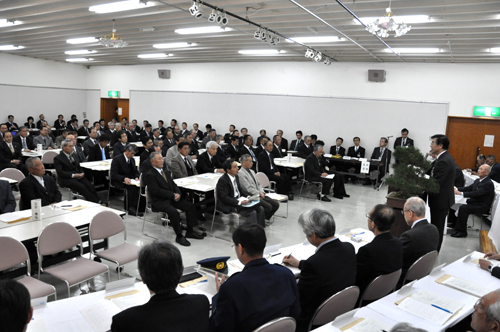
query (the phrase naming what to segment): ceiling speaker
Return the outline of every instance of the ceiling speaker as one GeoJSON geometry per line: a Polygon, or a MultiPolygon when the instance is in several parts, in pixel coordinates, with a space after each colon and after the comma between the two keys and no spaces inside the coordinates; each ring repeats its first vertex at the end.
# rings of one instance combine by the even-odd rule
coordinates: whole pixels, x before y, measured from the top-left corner
{"type": "Polygon", "coordinates": [[[384,70],[368,70],[368,81],[371,82],[385,82],[386,80],[386,71],[384,70]]]}
{"type": "Polygon", "coordinates": [[[170,79],[170,70],[163,69],[159,69],[158,71],[158,75],[160,79],[170,79]]]}

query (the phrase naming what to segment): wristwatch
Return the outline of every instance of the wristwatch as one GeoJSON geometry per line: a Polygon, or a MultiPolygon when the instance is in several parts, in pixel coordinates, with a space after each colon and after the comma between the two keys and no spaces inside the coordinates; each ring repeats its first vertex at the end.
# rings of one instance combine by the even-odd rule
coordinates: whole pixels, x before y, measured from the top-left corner
{"type": "Polygon", "coordinates": [[[493,267],[493,265],[489,265],[488,267],[488,271],[491,273],[492,273],[493,267]]]}

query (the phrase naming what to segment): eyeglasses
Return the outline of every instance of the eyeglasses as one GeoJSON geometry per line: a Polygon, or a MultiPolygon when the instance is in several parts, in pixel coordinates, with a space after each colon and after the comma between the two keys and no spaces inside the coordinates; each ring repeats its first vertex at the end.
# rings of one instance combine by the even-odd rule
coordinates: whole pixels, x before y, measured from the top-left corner
{"type": "Polygon", "coordinates": [[[404,214],[405,212],[409,212],[413,210],[401,210],[401,214],[405,215],[404,214]]]}
{"type": "Polygon", "coordinates": [[[478,299],[480,300],[477,300],[473,307],[475,311],[479,311],[484,312],[484,309],[481,303],[482,303],[482,299],[478,299]]]}
{"type": "Polygon", "coordinates": [[[373,220],[368,212],[366,215],[367,218],[373,221],[373,220]]]}

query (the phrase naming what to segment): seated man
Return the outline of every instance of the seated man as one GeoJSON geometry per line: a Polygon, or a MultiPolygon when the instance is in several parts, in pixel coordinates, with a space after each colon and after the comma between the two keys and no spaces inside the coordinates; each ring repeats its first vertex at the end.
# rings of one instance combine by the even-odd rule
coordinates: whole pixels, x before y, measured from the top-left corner
{"type": "Polygon", "coordinates": [[[174,180],[175,179],[181,178],[198,174],[197,170],[192,161],[189,155],[189,143],[185,142],[180,142],[178,146],[178,154],[172,159],[171,164],[171,169],[174,180]]]}
{"type": "Polygon", "coordinates": [[[140,137],[141,139],[145,137],[152,139],[153,137],[152,129],[152,125],[149,123],[148,122],[145,126],[143,131],[141,132],[140,137]]]}
{"type": "Polygon", "coordinates": [[[97,145],[99,140],[98,141],[98,137],[96,129],[93,126],[90,131],[90,136],[83,144],[84,155],[88,157],[89,153],[89,149],[95,145],[97,145]]]}
{"type": "Polygon", "coordinates": [[[255,153],[256,155],[258,159],[259,154],[265,150],[265,146],[266,142],[270,139],[266,136],[260,136],[259,138],[258,136],[257,150],[256,148],[255,153]]]}
{"type": "Polygon", "coordinates": [[[227,149],[226,147],[226,152],[232,160],[233,159],[238,160],[239,158],[239,152],[238,154],[239,148],[239,136],[231,136],[229,142],[227,149]]]}
{"type": "Polygon", "coordinates": [[[500,164],[496,162],[496,157],[493,155],[488,155],[486,159],[486,164],[490,166],[491,168],[489,175],[490,179],[497,182],[500,182],[500,164]]]}
{"type": "Polygon", "coordinates": [[[126,132],[122,130],[118,134],[118,140],[113,147],[113,157],[115,157],[124,153],[125,150],[129,143],[128,142],[128,136],[126,132]]]}
{"type": "Polygon", "coordinates": [[[196,138],[194,130],[192,130],[192,131],[185,134],[185,141],[189,143],[189,157],[190,155],[192,159],[196,159],[199,157],[198,146],[198,145],[195,139],[196,138]]]}
{"type": "MultiPolygon", "coordinates": [[[[134,129],[136,128],[140,128],[129,122],[128,129],[126,132],[127,136],[127,141],[131,143],[139,141],[140,137],[139,133],[134,129]]],[[[120,132],[118,135],[119,139],[121,136],[120,132]]]]}
{"type": "Polygon", "coordinates": [[[333,216],[327,210],[313,209],[302,213],[299,217],[298,222],[310,243],[317,248],[315,254],[305,260],[300,261],[291,255],[287,256],[282,260],[285,265],[296,267],[300,269],[300,275],[298,286],[301,309],[300,317],[297,323],[297,332],[306,331],[314,313],[323,302],[331,296],[344,289],[355,284],[356,278],[356,259],[354,247],[351,243],[342,242],[335,236],[336,226],[333,216]]]}
{"type": "Polygon", "coordinates": [[[84,119],[83,124],[78,130],[78,136],[86,136],[88,137],[90,132],[89,121],[88,119],[84,119]]]}
{"type": "Polygon", "coordinates": [[[12,191],[10,185],[7,181],[1,180],[0,181],[0,214],[5,213],[7,213],[15,211],[16,207],[16,201],[12,193],[12,191]]]}
{"type": "Polygon", "coordinates": [[[375,237],[372,242],[360,247],[356,256],[357,267],[356,284],[359,287],[362,294],[368,285],[378,276],[392,273],[402,268],[403,264],[402,244],[399,238],[393,237],[390,233],[390,229],[396,218],[395,214],[392,208],[386,205],[378,204],[372,209],[368,215],[368,229],[374,233],[375,237]]]}
{"type": "MultiPolygon", "coordinates": [[[[379,147],[374,148],[371,158],[373,160],[379,160],[378,171],[379,169],[378,181],[380,182],[382,178],[385,174],[389,172],[389,165],[391,161],[391,156],[392,152],[387,148],[388,139],[382,136],[379,143],[379,147]]],[[[366,184],[371,184],[371,181],[368,179],[366,184]]]]}
{"type": "Polygon", "coordinates": [[[152,139],[148,137],[142,137],[141,140],[144,150],[140,155],[140,164],[149,158],[150,153],[155,151],[154,148],[152,139]]]}
{"type": "Polygon", "coordinates": [[[108,145],[110,141],[110,138],[108,134],[104,133],[105,134],[102,134],[98,144],[93,145],[89,150],[88,161],[101,161],[105,160],[110,159],[109,149],[108,145]]]}
{"type": "Polygon", "coordinates": [[[242,272],[234,274],[226,281],[223,275],[221,282],[216,274],[216,285],[218,293],[213,297],[212,302],[211,331],[227,331],[250,332],[262,325],[274,319],[287,316],[297,319],[300,313],[299,297],[295,277],[288,268],[274,264],[269,264],[267,260],[263,258],[263,252],[266,245],[266,235],[263,228],[254,224],[244,223],[235,230],[232,236],[235,247],[235,251],[239,261],[245,266],[242,272]]]}
{"type": "Polygon", "coordinates": [[[14,168],[20,170],[26,177],[29,173],[24,163],[21,161],[22,155],[21,146],[17,143],[13,142],[13,138],[12,133],[8,131],[4,133],[4,141],[0,141],[0,171],[7,168],[14,168]]]}
{"type": "Polygon", "coordinates": [[[96,203],[100,202],[99,198],[96,193],[95,188],[89,180],[85,176],[80,166],[80,163],[74,158],[74,142],[68,139],[62,142],[62,150],[59,155],[54,158],[54,165],[56,170],[59,183],[61,187],[67,187],[74,191],[75,191],[82,195],[87,200],[96,203]]]}
{"type": "Polygon", "coordinates": [[[163,158],[159,152],[152,152],[149,158],[154,168],[149,171],[144,177],[144,181],[148,188],[152,202],[153,211],[161,211],[167,213],[176,234],[176,242],[184,246],[191,245],[185,238],[202,239],[205,237],[194,232],[193,227],[198,225],[195,208],[193,204],[181,199],[181,192],[171,177],[169,172],[163,172],[163,158]],[[186,216],[187,226],[186,236],[183,236],[178,209],[185,212],[186,216]]]}
{"type": "Polygon", "coordinates": [[[214,129],[210,129],[208,135],[204,137],[201,143],[201,148],[207,148],[207,143],[211,141],[215,141],[216,134],[216,130],[214,129]]]}
{"type": "Polygon", "coordinates": [[[229,145],[230,143],[231,145],[231,137],[232,137],[234,132],[236,129],[234,125],[232,123],[229,127],[229,132],[224,135],[224,142],[229,145]]]}
{"type": "Polygon", "coordinates": [[[175,141],[174,138],[173,133],[171,130],[167,130],[165,139],[163,140],[163,144],[162,151],[165,151],[165,153],[167,152],[169,148],[175,145],[175,141]]]}
{"type": "Polygon", "coordinates": [[[216,186],[217,204],[217,209],[225,213],[236,212],[245,217],[247,222],[253,223],[257,223],[263,227],[265,227],[265,216],[263,207],[258,204],[248,207],[243,207],[250,202],[248,199],[242,201],[239,197],[246,197],[249,195],[246,191],[240,184],[238,174],[238,167],[236,161],[230,159],[225,161],[223,166],[225,173],[218,181],[216,186]]]}
{"type": "Polygon", "coordinates": [[[331,154],[334,156],[339,156],[343,157],[345,154],[345,149],[346,148],[342,147],[343,139],[342,137],[337,137],[335,146],[331,146],[330,150],[330,154],[331,154]]]}
{"type": "Polygon", "coordinates": [[[21,126],[17,135],[13,138],[13,142],[18,143],[21,147],[22,151],[24,151],[28,152],[32,150],[36,149],[36,147],[33,140],[33,136],[28,136],[28,131],[27,127],[23,126],[21,126]]]}
{"type": "Polygon", "coordinates": [[[500,304],[500,290],[496,290],[489,293],[480,298],[474,306],[474,311],[472,315],[471,328],[476,332],[485,332],[500,331],[500,314],[499,310],[500,304]]]}
{"type": "Polygon", "coordinates": [[[349,147],[347,154],[348,156],[353,157],[360,158],[364,158],[365,154],[365,150],[364,148],[360,146],[360,138],[358,137],[354,137],[353,142],[354,142],[354,146],[349,147]]]}
{"type": "Polygon", "coordinates": [[[492,203],[495,197],[495,190],[493,182],[488,175],[490,174],[490,165],[482,165],[478,171],[479,179],[476,179],[471,186],[455,188],[455,195],[460,195],[468,198],[467,203],[459,206],[458,213],[458,217],[453,213],[448,214],[448,226],[456,229],[456,231],[450,236],[460,238],[467,237],[467,221],[470,214],[481,214],[489,212],[492,203]]]}
{"type": "MultiPolygon", "coordinates": [[[[114,157],[111,164],[110,175],[112,184],[115,188],[122,189],[126,189],[128,194],[128,211],[129,215],[143,216],[143,211],[142,200],[137,212],[137,204],[139,196],[139,192],[140,188],[136,185],[131,183],[131,180],[139,180],[139,174],[134,157],[138,150],[135,144],[130,144],[125,149],[124,153],[114,157]]],[[[127,210],[126,201],[124,199],[125,210],[127,210]]]]}
{"type": "Polygon", "coordinates": [[[425,219],[426,205],[424,201],[418,197],[412,197],[406,200],[403,210],[406,222],[411,229],[403,233],[400,238],[403,248],[403,268],[401,278],[404,278],[407,271],[412,265],[416,261],[421,257],[426,254],[437,249],[439,241],[439,234],[436,226],[430,223],[425,219]]]}
{"type": "Polygon", "coordinates": [[[32,319],[33,312],[33,308],[31,307],[30,294],[27,288],[22,284],[14,280],[0,280],[0,323],[1,331],[10,332],[22,332],[27,330],[27,326],[32,319]]]}
{"type": "Polygon", "coordinates": [[[258,195],[260,196],[260,205],[264,208],[265,214],[265,219],[270,220],[275,213],[279,208],[280,204],[279,202],[265,195],[264,189],[260,183],[255,177],[255,173],[252,169],[253,163],[251,156],[247,154],[240,157],[241,167],[238,173],[240,184],[248,193],[248,194],[253,196],[258,195]]]}
{"type": "Polygon", "coordinates": [[[303,144],[302,134],[303,136],[303,134],[301,130],[297,130],[299,131],[296,131],[296,140],[292,140],[290,145],[290,149],[288,150],[294,151],[298,151],[299,147],[303,144]]]}
{"type": "Polygon", "coordinates": [[[181,253],[173,244],[163,239],[157,239],[153,243],[144,245],[139,252],[138,263],[138,269],[142,280],[146,285],[152,295],[148,303],[127,309],[113,316],[111,328],[112,332],[145,331],[186,332],[196,331],[209,332],[209,319],[210,303],[205,295],[178,294],[176,289],[183,272],[183,267],[181,253]],[[169,267],[159,269],[158,266],[169,267]]]}
{"type": "Polygon", "coordinates": [[[60,202],[62,198],[61,194],[57,187],[56,182],[52,176],[45,175],[45,168],[40,158],[35,157],[31,157],[26,160],[26,165],[31,175],[22,180],[19,185],[21,197],[20,204],[20,210],[31,209],[31,200],[36,199],[41,199],[42,206],[46,206],[51,204],[60,202]]]}
{"type": "Polygon", "coordinates": [[[307,181],[320,182],[322,183],[322,192],[318,194],[318,198],[322,201],[328,202],[332,201],[326,196],[330,193],[330,189],[333,183],[334,185],[333,196],[338,199],[342,199],[345,197],[350,197],[346,192],[343,177],[338,175],[335,171],[326,171],[327,162],[323,157],[323,146],[319,144],[316,144],[313,153],[309,155],[304,163],[305,177],[307,181]],[[327,179],[328,174],[335,174],[334,179],[327,179]]]}
{"type": "Polygon", "coordinates": [[[223,174],[224,172],[222,165],[219,161],[216,156],[218,147],[218,145],[215,141],[211,141],[207,143],[207,150],[199,156],[196,166],[197,170],[199,174],[208,173],[214,173],[218,172],[223,174]]]}
{"type": "Polygon", "coordinates": [[[409,131],[405,128],[404,127],[401,131],[401,137],[396,138],[395,142],[394,143],[394,149],[396,149],[398,147],[405,147],[414,146],[414,141],[410,138],[408,136],[409,131]]]}
{"type": "Polygon", "coordinates": [[[265,150],[261,152],[258,156],[258,165],[259,171],[265,173],[268,177],[270,181],[275,181],[277,185],[277,193],[288,195],[289,200],[293,200],[294,197],[291,186],[291,181],[289,176],[285,174],[280,173],[275,163],[274,162],[274,158],[271,153],[274,147],[273,142],[267,141],[265,144],[265,150]]]}
{"type": "Polygon", "coordinates": [[[182,136],[175,136],[175,145],[174,145],[168,149],[166,154],[165,161],[170,168],[172,160],[179,154],[179,151],[178,146],[180,142],[184,142],[185,140],[186,139],[182,136]]]}
{"type": "MultiPolygon", "coordinates": [[[[251,135],[246,135],[242,136],[244,137],[243,141],[244,143],[239,150],[239,155],[240,157],[245,154],[249,154],[252,158],[253,164],[253,168],[251,168],[255,171],[256,170],[257,160],[257,156],[253,151],[252,145],[253,143],[253,139],[251,135]]],[[[243,133],[243,128],[242,131],[243,133]]]]}
{"type": "Polygon", "coordinates": [[[299,147],[298,152],[299,157],[305,159],[312,153],[313,149],[312,141],[311,136],[307,135],[306,135],[303,142],[299,147]]]}
{"type": "Polygon", "coordinates": [[[285,152],[282,152],[281,143],[281,136],[277,135],[274,135],[273,138],[273,149],[272,154],[274,157],[275,158],[282,158],[287,155],[286,154],[285,152]]]}
{"type": "Polygon", "coordinates": [[[472,175],[477,175],[477,170],[478,172],[479,167],[486,163],[486,158],[484,154],[479,154],[476,159],[477,161],[476,166],[477,164],[477,168],[475,168],[468,171],[470,171],[472,175]]]}
{"type": "Polygon", "coordinates": [[[223,139],[222,135],[216,135],[216,137],[215,141],[218,145],[216,156],[216,157],[219,161],[222,164],[227,158],[228,160],[228,156],[225,151],[226,150],[223,150],[220,144],[222,143],[222,139],[223,139]]]}
{"type": "Polygon", "coordinates": [[[66,139],[67,136],[70,131],[69,129],[64,129],[61,134],[62,135],[57,136],[55,142],[56,146],[61,147],[61,145],[62,141],[66,139]]]}

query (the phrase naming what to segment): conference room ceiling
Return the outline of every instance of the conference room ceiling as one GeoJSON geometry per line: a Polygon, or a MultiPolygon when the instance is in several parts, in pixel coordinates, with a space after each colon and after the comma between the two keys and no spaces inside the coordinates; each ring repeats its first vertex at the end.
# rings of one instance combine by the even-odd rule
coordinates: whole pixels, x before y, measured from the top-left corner
{"type": "MultiPolygon", "coordinates": [[[[112,13],[100,14],[89,11],[90,6],[114,2],[112,0],[0,0],[0,20],[19,21],[23,24],[0,27],[0,45],[21,45],[23,49],[1,52],[63,62],[70,58],[81,57],[94,59],[83,65],[129,65],[159,63],[239,62],[262,61],[313,61],[304,57],[307,48],[302,45],[288,42],[281,38],[280,44],[274,46],[254,38],[255,26],[229,16],[228,26],[234,30],[218,33],[183,35],[173,32],[177,29],[210,26],[217,26],[207,20],[211,9],[203,5],[204,17],[197,19],[190,15],[191,1],[165,0],[150,2],[148,7],[112,13]],[[67,39],[85,37],[102,37],[111,33],[113,18],[118,35],[129,44],[123,48],[107,48],[96,43],[74,45],[66,43],[67,39]],[[257,56],[238,54],[239,50],[271,49],[283,51],[275,55],[257,56]],[[153,48],[153,44],[185,42],[197,44],[190,47],[161,50],[153,48]],[[165,59],[141,59],[138,54],[165,53],[173,55],[165,59]],[[64,51],[83,50],[97,51],[89,55],[66,55],[64,51]]],[[[330,27],[302,9],[290,0],[263,0],[259,2],[240,0],[206,0],[208,4],[240,16],[289,38],[319,36],[335,36],[342,37],[341,41],[322,43],[305,43],[333,59],[332,66],[337,62],[405,62],[483,63],[500,62],[500,53],[490,52],[491,48],[500,47],[500,0],[392,0],[391,7],[394,15],[429,15],[430,21],[423,23],[411,23],[412,29],[406,35],[396,38],[392,36],[383,39],[391,48],[438,48],[440,52],[427,54],[407,53],[394,54],[383,51],[388,48],[376,37],[354,22],[352,17],[337,1],[313,0],[294,0],[328,23],[330,27]],[[338,31],[351,39],[343,38],[338,31]]],[[[359,17],[378,17],[384,15],[390,0],[346,0],[342,2],[359,17]]]]}

